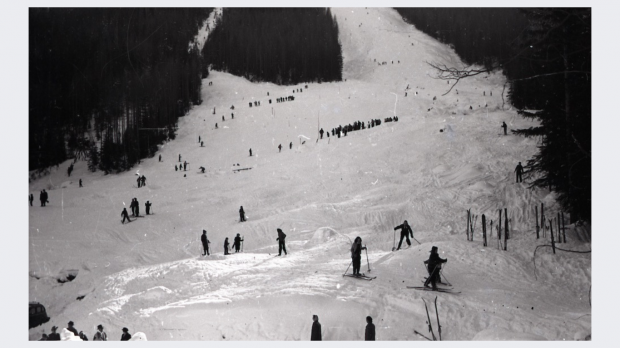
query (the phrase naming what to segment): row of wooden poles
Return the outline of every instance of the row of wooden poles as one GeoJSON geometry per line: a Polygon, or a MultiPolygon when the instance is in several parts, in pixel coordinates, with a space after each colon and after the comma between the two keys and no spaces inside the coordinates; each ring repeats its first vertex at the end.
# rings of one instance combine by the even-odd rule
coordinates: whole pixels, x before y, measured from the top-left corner
{"type": "MultiPolygon", "coordinates": [[[[555,248],[556,238],[558,243],[566,243],[564,216],[563,212],[557,212],[557,219],[547,219],[544,213],[544,204],[541,202],[541,212],[539,221],[538,206],[535,206],[536,218],[536,235],[539,240],[541,228],[542,227],[543,238],[546,238],[546,231],[550,232],[553,253],[555,254],[555,248]],[[557,237],[554,236],[553,225],[557,225],[557,237]]],[[[475,228],[478,216],[471,213],[471,209],[467,209],[467,227],[466,232],[468,241],[473,241],[475,228]]],[[[507,212],[507,208],[504,208],[504,237],[503,250],[507,250],[507,241],[510,237],[509,221],[507,212]]],[[[499,221],[496,225],[498,244],[499,249],[502,249],[501,241],[502,233],[502,209],[499,209],[499,221]]],[[[483,237],[483,245],[487,247],[487,237],[486,228],[487,226],[485,213],[481,217],[483,237]]],[[[493,231],[493,220],[490,220],[490,230],[493,231]]]]}

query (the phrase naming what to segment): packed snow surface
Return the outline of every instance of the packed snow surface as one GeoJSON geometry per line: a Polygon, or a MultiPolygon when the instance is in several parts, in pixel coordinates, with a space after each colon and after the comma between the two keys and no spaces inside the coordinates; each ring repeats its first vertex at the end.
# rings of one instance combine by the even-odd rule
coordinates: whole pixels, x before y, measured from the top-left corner
{"type": "MultiPolygon", "coordinates": [[[[181,118],[176,139],[161,146],[158,155],[121,174],[88,173],[86,162],[78,161],[70,178],[66,173],[69,162],[29,185],[36,201],[29,214],[29,299],[44,304],[51,321],[28,332],[33,341],[53,325],[63,328],[70,319],[91,338],[101,323],[112,341],[120,339],[122,326],[147,335],[149,340],[309,340],[313,313],[319,316],[325,340],[363,340],[367,314],[375,320],[377,340],[425,340],[412,329],[427,335],[426,299],[436,335],[435,295],[444,340],[573,340],[591,333],[591,254],[551,253],[550,248],[540,248],[533,263],[534,247],[549,243],[549,234],[536,240],[534,206],[544,203],[547,216],[555,218],[559,209],[552,194],[515,183],[514,167],[536,152],[537,140],[502,134],[502,120],[512,129],[534,126],[501,100],[505,79],[501,74],[481,75],[460,82],[449,94],[450,83],[436,79],[428,61],[464,67],[454,51],[405,23],[393,9],[336,9],[344,57],[344,82],[285,86],[253,82],[214,70],[203,82],[203,103],[181,118]],[[449,259],[442,274],[460,295],[411,290],[405,286],[420,286],[427,273],[423,265],[432,246],[438,246],[441,257],[449,259]],[[369,282],[342,276],[350,262],[350,244],[359,235],[369,250],[363,255],[361,272],[378,277],[369,282]],[[328,132],[340,125],[397,115],[398,121],[317,141],[319,127],[328,132]],[[153,214],[122,225],[120,213],[136,196],[143,216],[145,201],[151,201],[153,214]],[[505,251],[499,249],[496,230],[499,208],[509,211],[511,237],[505,251]],[[409,221],[415,236],[411,247],[394,252],[395,226],[409,221]],[[238,232],[244,238],[243,253],[223,256],[223,244],[226,237],[231,241],[238,232]],[[474,241],[466,241],[466,209],[477,215],[474,241]],[[285,231],[288,256],[277,257],[277,227],[285,231]],[[202,257],[200,236],[204,228],[211,243],[211,256],[202,257]],[[44,188],[49,192],[49,206],[39,207],[37,194],[44,188]],[[488,246],[484,248],[480,215],[486,214],[488,246]],[[179,155],[189,163],[187,171],[175,171],[179,155]],[[136,174],[147,176],[146,187],[137,188],[136,174]],[[248,222],[239,223],[239,207],[244,207],[248,222]],[[276,98],[294,96],[295,100],[276,104],[276,98]]],[[[590,250],[589,236],[571,226],[564,249],[590,250]]]]}

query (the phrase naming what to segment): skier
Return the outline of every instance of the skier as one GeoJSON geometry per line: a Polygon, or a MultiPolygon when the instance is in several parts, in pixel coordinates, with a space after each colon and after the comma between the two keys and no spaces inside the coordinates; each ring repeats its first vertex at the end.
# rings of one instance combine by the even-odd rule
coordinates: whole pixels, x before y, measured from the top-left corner
{"type": "Polygon", "coordinates": [[[29,195],[29,202],[30,206],[33,206],[33,203],[34,197],[32,193],[30,194],[29,195]]]}
{"type": "Polygon", "coordinates": [[[224,255],[229,255],[228,249],[229,251],[229,246],[228,237],[225,238],[224,247],[224,255]]]}
{"type": "Polygon", "coordinates": [[[429,259],[423,262],[427,265],[427,269],[430,274],[424,284],[426,288],[430,282],[433,290],[437,290],[436,282],[438,281],[438,277],[441,269],[441,264],[447,262],[447,258],[445,259],[440,258],[437,251],[439,249],[435,246],[433,246],[430,252],[431,253],[429,259]]]}
{"type": "Polygon", "coordinates": [[[319,132],[320,134],[320,139],[322,139],[323,138],[324,130],[321,128],[319,132]]]}
{"type": "Polygon", "coordinates": [[[186,171],[187,163],[185,160],[183,165],[184,171],[186,171]]]}
{"type": "Polygon", "coordinates": [[[321,325],[318,320],[318,316],[317,315],[313,315],[313,321],[311,333],[311,341],[322,341],[321,325]]]}
{"type": "Polygon", "coordinates": [[[355,238],[354,242],[351,247],[351,253],[353,268],[353,275],[360,275],[361,259],[361,252],[362,250],[366,250],[366,246],[362,246],[362,240],[359,236],[355,238]]]}
{"type": "Polygon", "coordinates": [[[502,122],[502,126],[500,127],[502,127],[504,131],[504,135],[507,135],[507,126],[505,122],[502,122]]]}
{"type": "Polygon", "coordinates": [[[289,149],[292,149],[292,142],[290,142],[289,147],[289,149]]]}
{"type": "Polygon", "coordinates": [[[79,335],[77,330],[74,327],[74,323],[73,321],[69,321],[68,323],[68,327],[66,329],[74,333],[75,336],[77,336],[79,335]]]}
{"type": "Polygon", "coordinates": [[[394,228],[394,230],[401,229],[401,234],[400,239],[397,250],[399,250],[400,249],[404,238],[406,237],[406,241],[409,246],[411,246],[411,243],[409,237],[410,234],[413,239],[413,233],[409,225],[408,224],[407,220],[405,220],[404,223],[394,228]]]}
{"type": "Polygon", "coordinates": [[[287,254],[286,248],[285,246],[285,242],[286,234],[279,228],[277,228],[278,238],[275,240],[279,241],[279,255],[277,256],[281,256],[282,251],[284,251],[286,256],[287,254]]]}
{"type": "Polygon", "coordinates": [[[146,178],[143,174],[141,177],[141,185],[144,186],[145,186],[146,180],[146,178]]]}
{"type": "Polygon", "coordinates": [[[137,185],[139,189],[141,186],[141,178],[139,175],[137,179],[137,185]]]}
{"type": "Polygon", "coordinates": [[[367,325],[365,331],[365,341],[375,341],[375,326],[372,322],[372,317],[367,315],[366,319],[367,325]]]}
{"type": "Polygon", "coordinates": [[[71,173],[73,170],[73,164],[71,164],[68,168],[67,170],[68,174],[69,178],[71,174],[71,173]]]}
{"type": "Polygon", "coordinates": [[[202,144],[199,146],[204,147],[204,142],[199,143],[202,144]]]}
{"type": "Polygon", "coordinates": [[[243,207],[241,206],[239,210],[240,218],[240,222],[242,222],[246,221],[245,217],[245,213],[243,207]]]}
{"type": "Polygon", "coordinates": [[[516,175],[516,181],[517,183],[522,182],[523,167],[521,164],[521,162],[519,162],[515,169],[516,175]]]}
{"type": "Polygon", "coordinates": [[[104,329],[102,325],[100,323],[97,327],[98,331],[95,334],[93,338],[93,341],[107,341],[107,334],[102,330],[104,329]]]}
{"type": "Polygon", "coordinates": [[[181,161],[181,157],[182,159],[181,154],[179,154],[179,158],[178,156],[179,160],[180,163],[181,161]]]}
{"type": "Polygon", "coordinates": [[[159,156],[159,162],[161,162],[161,153],[159,156]]]}
{"type": "Polygon", "coordinates": [[[135,213],[135,198],[132,198],[132,200],[130,204],[130,207],[132,212],[132,216],[133,216],[137,215],[135,213]]]}
{"type": "Polygon", "coordinates": [[[218,124],[216,122],[215,127],[217,130],[218,128],[218,124]]]}
{"type": "Polygon", "coordinates": [[[48,336],[48,341],[60,341],[60,337],[59,333],[56,332],[57,328],[57,326],[53,326],[52,325],[51,332],[48,336]]]}
{"type": "Polygon", "coordinates": [[[139,214],[139,203],[137,199],[138,198],[134,198],[135,202],[135,214],[138,218],[139,214]]]}
{"type": "Polygon", "coordinates": [[[249,151],[249,155],[251,158],[252,154],[252,150],[250,147],[249,151]]]}
{"type": "Polygon", "coordinates": [[[222,114],[222,120],[224,123],[225,119],[224,116],[222,114]]]}
{"type": "Polygon", "coordinates": [[[131,338],[131,334],[128,333],[128,328],[125,327],[122,329],[123,333],[121,337],[121,341],[129,341],[131,338]]]}
{"type": "Polygon", "coordinates": [[[279,151],[280,153],[281,151],[281,149],[282,147],[280,143],[278,147],[279,151]]]}
{"type": "Polygon", "coordinates": [[[209,255],[210,255],[209,250],[209,246],[207,245],[211,242],[207,239],[206,230],[203,230],[203,233],[201,237],[201,241],[203,246],[203,252],[202,256],[209,255]]]}
{"type": "Polygon", "coordinates": [[[175,171],[178,171],[178,168],[176,164],[175,165],[175,171]]]}
{"type": "Polygon", "coordinates": [[[201,136],[199,136],[198,144],[199,143],[201,143],[201,136]]]}
{"type": "Polygon", "coordinates": [[[131,221],[130,219],[127,211],[126,208],[123,208],[123,210],[121,214],[122,218],[123,218],[122,223],[123,225],[125,221],[126,218],[130,223],[131,221]]]}
{"type": "Polygon", "coordinates": [[[150,213],[150,208],[152,204],[153,203],[151,203],[147,200],[145,204],[146,215],[149,215],[150,213]]]}
{"type": "Polygon", "coordinates": [[[198,168],[202,171],[200,172],[204,174],[205,172],[205,168],[201,166],[201,167],[198,168]]]}
{"type": "Polygon", "coordinates": [[[239,233],[236,234],[238,235],[234,238],[234,242],[233,246],[235,250],[235,252],[239,252],[240,248],[240,243],[243,242],[243,239],[241,238],[239,233]]]}

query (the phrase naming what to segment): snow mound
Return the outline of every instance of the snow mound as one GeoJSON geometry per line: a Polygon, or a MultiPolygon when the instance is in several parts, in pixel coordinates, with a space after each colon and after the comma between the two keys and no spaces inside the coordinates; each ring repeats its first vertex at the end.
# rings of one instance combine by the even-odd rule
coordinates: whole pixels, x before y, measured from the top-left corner
{"type": "Polygon", "coordinates": [[[479,332],[474,336],[472,340],[477,341],[547,341],[544,337],[531,333],[516,332],[501,328],[491,328],[479,332]]]}
{"type": "Polygon", "coordinates": [[[322,245],[343,238],[343,236],[333,229],[329,227],[321,227],[316,230],[313,235],[312,238],[307,241],[305,245],[309,247],[314,246],[322,245]]]}
{"type": "Polygon", "coordinates": [[[135,332],[137,333],[133,334],[130,340],[131,341],[147,341],[147,339],[146,335],[142,332],[135,332]]]}

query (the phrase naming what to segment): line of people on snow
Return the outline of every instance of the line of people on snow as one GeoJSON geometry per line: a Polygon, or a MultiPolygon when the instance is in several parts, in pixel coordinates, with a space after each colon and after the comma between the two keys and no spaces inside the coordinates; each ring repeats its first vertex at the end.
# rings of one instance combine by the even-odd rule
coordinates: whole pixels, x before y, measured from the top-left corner
{"type": "MultiPolygon", "coordinates": [[[[139,210],[139,202],[137,198],[133,198],[130,204],[130,207],[132,212],[132,216],[135,217],[140,217],[139,210]]],[[[132,222],[126,209],[127,208],[123,208],[123,210],[121,213],[122,220],[121,223],[124,224],[126,219],[128,222],[132,222]]],[[[147,200],[145,204],[146,215],[151,215],[151,211],[150,211],[152,204],[151,202],[147,200]]]]}
{"type": "MultiPolygon", "coordinates": [[[[83,331],[78,331],[74,326],[74,321],[69,321],[67,327],[62,329],[60,332],[57,332],[58,328],[57,326],[52,326],[50,335],[43,333],[41,339],[38,341],[90,341],[83,331]]],[[[128,328],[124,327],[123,326],[120,341],[146,341],[146,335],[141,332],[137,332],[132,336],[129,332],[128,328]]],[[[102,324],[99,324],[95,333],[93,336],[92,341],[108,341],[107,333],[105,332],[102,324]]]]}

